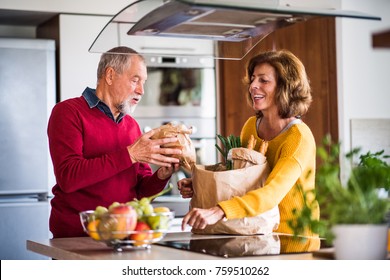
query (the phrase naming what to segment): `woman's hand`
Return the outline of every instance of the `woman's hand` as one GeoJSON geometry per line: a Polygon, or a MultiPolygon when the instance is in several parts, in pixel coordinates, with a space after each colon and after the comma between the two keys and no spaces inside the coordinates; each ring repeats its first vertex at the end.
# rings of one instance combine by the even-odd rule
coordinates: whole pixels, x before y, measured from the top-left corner
{"type": "Polygon", "coordinates": [[[192,179],[193,178],[186,178],[179,180],[177,184],[178,186],[179,191],[183,198],[192,198],[193,194],[192,179]]]}
{"type": "Polygon", "coordinates": [[[171,166],[167,167],[160,167],[157,171],[157,175],[160,180],[165,180],[171,177],[173,173],[174,173],[180,170],[180,165],[178,164],[172,164],[171,166]]]}
{"type": "Polygon", "coordinates": [[[185,216],[182,221],[182,229],[184,232],[186,224],[187,224],[193,227],[191,228],[198,229],[204,229],[207,225],[211,225],[217,223],[217,222],[225,217],[225,213],[223,211],[219,206],[216,206],[209,209],[206,209],[194,208],[188,212],[185,216]]]}

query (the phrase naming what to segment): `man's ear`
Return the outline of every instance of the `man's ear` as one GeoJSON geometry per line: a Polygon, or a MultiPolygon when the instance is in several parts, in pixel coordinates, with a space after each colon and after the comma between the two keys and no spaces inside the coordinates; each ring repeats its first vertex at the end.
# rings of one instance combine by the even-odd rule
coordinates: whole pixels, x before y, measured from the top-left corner
{"type": "Polygon", "coordinates": [[[105,80],[108,85],[112,85],[115,73],[115,70],[111,67],[107,67],[105,73],[105,80]]]}

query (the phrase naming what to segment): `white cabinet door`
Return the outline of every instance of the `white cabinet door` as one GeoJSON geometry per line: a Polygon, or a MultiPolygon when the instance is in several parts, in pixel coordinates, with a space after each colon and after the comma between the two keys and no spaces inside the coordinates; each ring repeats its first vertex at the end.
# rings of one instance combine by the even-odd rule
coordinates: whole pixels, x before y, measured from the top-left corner
{"type": "Polygon", "coordinates": [[[106,16],[72,15],[60,15],[59,27],[60,47],[60,101],[67,99],[80,96],[83,91],[87,86],[92,88],[96,88],[98,62],[100,58],[100,54],[96,53],[90,53],[88,50],[99,33],[109,21],[112,17],[106,16]]]}
{"type": "Polygon", "coordinates": [[[0,200],[0,217],[1,225],[0,238],[1,242],[0,255],[0,260],[45,260],[49,258],[27,250],[26,245],[27,240],[46,240],[52,237],[49,231],[49,202],[46,201],[42,202],[11,201],[7,202],[6,199],[0,200]]]}

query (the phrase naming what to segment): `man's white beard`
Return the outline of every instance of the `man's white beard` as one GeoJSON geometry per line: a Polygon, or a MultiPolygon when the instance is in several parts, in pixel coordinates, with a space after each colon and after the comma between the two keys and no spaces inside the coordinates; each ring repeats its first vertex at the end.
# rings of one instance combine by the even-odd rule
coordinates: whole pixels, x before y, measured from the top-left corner
{"type": "Polygon", "coordinates": [[[120,112],[126,115],[130,115],[134,112],[137,105],[135,104],[131,104],[131,100],[133,99],[129,99],[120,104],[118,108],[120,112]]]}
{"type": "Polygon", "coordinates": [[[130,105],[130,103],[126,103],[125,105],[124,103],[122,107],[121,105],[120,112],[126,115],[130,115],[135,111],[136,105],[130,105]]]}

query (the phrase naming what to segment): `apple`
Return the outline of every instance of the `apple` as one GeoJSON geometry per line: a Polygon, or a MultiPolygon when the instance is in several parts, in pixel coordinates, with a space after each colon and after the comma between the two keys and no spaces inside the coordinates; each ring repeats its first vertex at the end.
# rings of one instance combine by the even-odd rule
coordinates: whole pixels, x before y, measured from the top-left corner
{"type": "Polygon", "coordinates": [[[114,238],[115,239],[123,239],[128,237],[130,231],[132,231],[135,229],[137,222],[137,215],[136,211],[132,206],[124,204],[120,204],[116,206],[109,208],[109,211],[101,216],[101,221],[98,226],[99,231],[101,239],[106,240],[114,238]]]}
{"type": "Polygon", "coordinates": [[[147,223],[142,221],[138,221],[134,230],[134,231],[138,232],[130,235],[130,239],[136,241],[135,244],[136,245],[141,245],[149,243],[146,241],[153,239],[153,234],[150,227],[147,223]]]}

